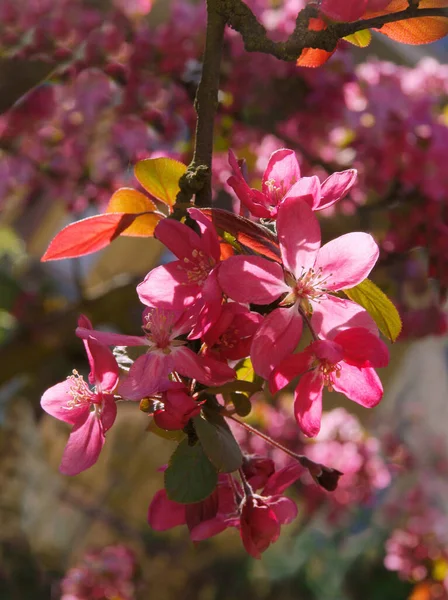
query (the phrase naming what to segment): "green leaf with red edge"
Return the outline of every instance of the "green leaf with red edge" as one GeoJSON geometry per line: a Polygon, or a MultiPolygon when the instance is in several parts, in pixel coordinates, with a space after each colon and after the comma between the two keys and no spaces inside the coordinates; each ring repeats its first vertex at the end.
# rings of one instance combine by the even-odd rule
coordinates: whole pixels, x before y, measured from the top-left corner
{"type": "Polygon", "coordinates": [[[371,43],[372,35],[369,29],[364,29],[342,38],[346,41],[360,48],[365,48],[371,43]]]}
{"type": "Polygon", "coordinates": [[[102,249],[108,245],[126,229],[131,225],[136,215],[123,213],[109,213],[86,218],[68,225],[64,228],[55,236],[41,259],[42,262],[52,260],[56,260],[79,257],[102,249]]]}
{"type": "Polygon", "coordinates": [[[189,504],[199,502],[207,498],[215,490],[218,480],[218,474],[216,469],[207,457],[202,446],[199,442],[193,445],[189,444],[188,439],[184,439],[177,447],[170,459],[169,465],[164,474],[165,488],[169,499],[182,504],[189,504]]]}
{"type": "Polygon", "coordinates": [[[265,227],[249,220],[243,217],[222,209],[212,208],[202,208],[201,211],[206,217],[210,219],[218,230],[231,234],[239,244],[259,254],[276,262],[281,263],[281,255],[279,245],[275,234],[265,227]]]}
{"type": "Polygon", "coordinates": [[[161,157],[162,158],[148,159],[141,160],[135,165],[134,172],[136,177],[140,183],[153,197],[170,206],[174,205],[177,195],[180,190],[178,182],[181,176],[186,172],[187,168],[182,162],[173,159],[161,157]]]}
{"type": "Polygon", "coordinates": [[[367,310],[374,320],[383,335],[393,342],[397,339],[402,327],[400,316],[396,308],[389,298],[369,279],[365,280],[353,288],[343,290],[347,297],[360,305],[367,310]]]}
{"type": "Polygon", "coordinates": [[[154,203],[146,196],[140,192],[132,188],[119,188],[112,196],[106,209],[106,213],[115,213],[122,212],[130,214],[139,214],[131,225],[120,234],[124,236],[137,237],[153,237],[154,230],[158,223],[164,216],[160,214],[154,214],[156,207],[154,203]]]}

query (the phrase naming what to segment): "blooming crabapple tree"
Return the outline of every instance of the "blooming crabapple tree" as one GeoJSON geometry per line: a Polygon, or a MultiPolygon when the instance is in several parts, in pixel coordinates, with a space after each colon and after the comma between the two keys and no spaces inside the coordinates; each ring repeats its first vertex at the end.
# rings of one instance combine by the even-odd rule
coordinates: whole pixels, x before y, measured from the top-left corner
{"type": "Polygon", "coordinates": [[[223,37],[227,24],[240,33],[247,50],[269,53],[280,59],[318,66],[330,57],[340,39],[368,31],[424,19],[425,26],[436,29],[438,38],[446,24],[444,2],[370,2],[357,3],[334,0],[311,3],[298,14],[295,30],[286,43],[271,41],[247,4],[239,0],[208,0],[206,41],[201,81],[196,95],[197,127],[194,154],[189,167],[171,158],[143,159],[136,164],[135,175],[147,194],[128,187],[115,191],[104,213],[68,225],[52,241],[42,260],[72,258],[102,249],[120,235],[156,237],[176,258],[150,271],[136,289],[142,308],[142,334],[105,332],[95,329],[86,316],[80,316],[76,335],[83,340],[90,365],[89,386],[77,372],[44,393],[41,406],[51,415],[73,425],[61,465],[61,472],[72,476],[95,464],[116,416],[117,402],[138,402],[141,410],[150,415],[149,430],[178,444],[164,472],[164,488],[150,501],[148,523],[159,532],[186,523],[192,541],[204,540],[230,527],[238,529],[246,552],[257,559],[279,537],[281,525],[290,523],[297,515],[296,503],[283,495],[306,471],[324,490],[336,490],[341,472],[295,451],[243,420],[257,403],[262,403],[290,383],[296,382],[291,416],[304,436],[315,437],[321,428],[323,390],[338,392],[367,409],[379,404],[384,390],[375,369],[388,365],[389,351],[379,333],[394,342],[402,328],[395,306],[368,278],[379,258],[379,248],[371,234],[353,231],[323,244],[317,212],[337,204],[349,193],[358,176],[354,169],[333,173],[322,182],[315,176],[302,176],[294,150],[280,147],[270,156],[259,190],[246,183],[244,163],[230,149],[228,161],[232,173],[228,181],[240,209],[235,214],[212,206],[212,149],[223,37]],[[287,463],[277,467],[270,458],[248,452],[235,433],[238,428],[258,436],[288,457],[287,463]],[[142,347],[140,355],[132,361],[125,348],[142,347]]]}

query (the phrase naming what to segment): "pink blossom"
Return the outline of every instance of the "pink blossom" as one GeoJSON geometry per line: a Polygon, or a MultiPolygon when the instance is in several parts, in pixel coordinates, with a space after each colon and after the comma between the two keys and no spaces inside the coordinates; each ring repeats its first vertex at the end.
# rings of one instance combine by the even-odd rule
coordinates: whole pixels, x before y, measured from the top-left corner
{"type": "Polygon", "coordinates": [[[227,181],[243,204],[252,215],[262,218],[275,219],[277,214],[280,204],[288,198],[299,198],[309,204],[313,210],[321,210],[329,207],[345,196],[357,180],[357,172],[353,169],[338,173],[334,173],[321,184],[317,176],[307,177],[301,177],[301,171],[294,150],[281,149],[272,153],[262,178],[262,192],[252,188],[247,184],[237,160],[231,149],[229,153],[229,162],[234,174],[227,181]]]}
{"type": "Polygon", "coordinates": [[[186,341],[175,339],[190,330],[192,324],[182,311],[166,310],[162,308],[150,308],[145,310],[143,328],[145,336],[134,336],[98,331],[94,331],[81,327],[77,327],[76,334],[83,339],[89,339],[93,336],[99,342],[109,345],[134,346],[147,346],[149,350],[145,354],[137,358],[131,367],[127,376],[119,385],[118,392],[124,397],[130,400],[137,400],[166,390],[172,386],[168,378],[169,374],[174,371],[184,376],[195,379],[207,385],[220,385],[234,378],[234,371],[225,364],[210,357],[197,355],[190,349],[186,347],[186,341]]]}
{"type": "Polygon", "coordinates": [[[138,285],[137,290],[141,302],[147,306],[177,310],[190,307],[195,319],[195,324],[189,338],[194,339],[201,337],[216,321],[221,313],[222,293],[217,276],[220,265],[220,246],[219,239],[212,223],[197,209],[191,208],[188,213],[198,224],[201,234],[199,235],[189,227],[172,219],[164,219],[156,226],[155,235],[179,260],[158,267],[149,272],[143,282],[138,285]]]}
{"type": "Polygon", "coordinates": [[[169,389],[161,394],[161,400],[154,412],[154,420],[157,426],[166,430],[178,430],[183,429],[191,418],[199,414],[201,410],[201,403],[197,402],[189,395],[186,387],[181,383],[175,382],[171,382],[169,389]]]}
{"type": "Polygon", "coordinates": [[[256,558],[260,558],[261,553],[278,538],[281,525],[290,523],[297,515],[297,507],[293,501],[282,496],[283,492],[298,479],[303,472],[303,468],[297,463],[293,463],[269,475],[260,495],[252,493],[245,496],[239,483],[230,475],[220,474],[217,489],[205,500],[196,504],[184,505],[171,501],[164,490],[157,492],[150,505],[148,513],[148,521],[153,530],[162,531],[187,523],[192,541],[198,542],[218,534],[231,526],[239,529],[245,550],[256,558]]]}
{"type": "Polygon", "coordinates": [[[322,393],[324,386],[330,391],[334,390],[344,394],[350,399],[365,407],[371,408],[379,403],[383,394],[382,384],[373,367],[383,367],[388,365],[389,353],[386,345],[377,336],[362,328],[351,328],[338,333],[333,340],[319,340],[312,343],[303,351],[286,358],[273,372],[270,379],[270,392],[275,393],[284,387],[297,376],[302,375],[295,390],[294,399],[294,411],[297,422],[302,431],[309,437],[316,436],[320,429],[322,410],[322,393]]]}
{"type": "Polygon", "coordinates": [[[254,337],[251,348],[251,356],[256,372],[267,379],[274,366],[294,350],[300,338],[302,330],[301,311],[310,318],[314,330],[323,337],[330,337],[338,331],[351,326],[364,327],[372,331],[377,331],[375,324],[366,311],[353,302],[334,296],[333,292],[356,286],[367,277],[377,260],[379,252],[377,244],[369,234],[358,232],[346,234],[321,247],[320,226],[310,207],[298,198],[287,198],[278,209],[277,230],[283,266],[258,256],[233,256],[222,263],[219,274],[219,282],[225,293],[237,302],[250,302],[256,304],[269,304],[283,297],[280,307],[271,312],[261,325],[254,337]]]}
{"type": "Polygon", "coordinates": [[[216,322],[207,332],[203,337],[204,341],[208,345],[207,354],[218,357],[223,360],[237,360],[248,357],[253,336],[263,319],[262,315],[251,311],[245,306],[235,303],[230,302],[223,305],[220,317],[216,322]]]}
{"type": "MultiPolygon", "coordinates": [[[[84,380],[82,376],[76,371],[64,381],[52,387],[45,392],[41,400],[41,406],[49,414],[74,426],[70,435],[61,461],[60,470],[65,475],[75,475],[91,467],[98,459],[101,450],[105,442],[105,435],[115,421],[117,411],[113,393],[118,381],[118,366],[112,352],[105,346],[90,336],[84,343],[90,366],[89,383],[95,387],[91,389],[84,380]]],[[[82,315],[78,321],[78,325],[87,331],[92,331],[92,326],[88,318],[82,315]]]]}

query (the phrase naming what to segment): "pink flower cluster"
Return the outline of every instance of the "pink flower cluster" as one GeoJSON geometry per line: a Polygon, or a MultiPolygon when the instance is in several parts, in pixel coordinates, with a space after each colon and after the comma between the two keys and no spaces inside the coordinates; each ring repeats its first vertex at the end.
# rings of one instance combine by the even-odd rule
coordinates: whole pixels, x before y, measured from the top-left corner
{"type": "Polygon", "coordinates": [[[151,527],[157,531],[163,531],[186,523],[192,541],[198,542],[218,534],[228,528],[238,528],[245,549],[253,558],[258,558],[280,536],[280,526],[292,522],[297,516],[297,505],[290,499],[282,496],[283,492],[301,476],[303,469],[298,463],[292,463],[276,472],[273,460],[253,456],[246,456],[242,467],[243,485],[230,475],[220,475],[217,488],[205,501],[189,505],[179,504],[168,499],[165,489],[157,492],[149,506],[148,521],[151,527]]]}
{"type": "Polygon", "coordinates": [[[136,569],[136,563],[134,553],[128,548],[121,545],[115,545],[97,549],[92,549],[85,553],[80,563],[69,569],[61,583],[61,600],[100,600],[104,598],[118,598],[122,600],[135,600],[135,586],[133,581],[136,569]]]}
{"type": "Polygon", "coordinates": [[[385,545],[386,555],[384,559],[384,565],[388,570],[396,571],[401,579],[419,583],[425,583],[430,591],[428,598],[446,598],[448,594],[448,557],[447,518],[445,511],[434,505],[434,500],[423,486],[417,485],[405,494],[400,496],[399,504],[400,524],[392,531],[385,545]]]}
{"type": "MultiPolygon", "coordinates": [[[[388,348],[379,337],[377,326],[365,309],[340,295],[343,290],[356,286],[367,277],[378,259],[378,246],[370,235],[358,232],[347,234],[322,245],[320,226],[314,210],[336,203],[353,184],[357,174],[353,170],[334,174],[321,185],[317,177],[302,177],[294,152],[284,148],[273,153],[267,165],[261,192],[246,185],[233,154],[229,157],[234,170],[233,183],[242,203],[257,216],[270,217],[269,222],[258,223],[229,213],[225,216],[247,233],[250,239],[222,252],[221,241],[213,222],[221,213],[189,207],[188,216],[194,227],[167,217],[158,223],[155,235],[177,259],[152,269],[136,289],[140,300],[145,305],[141,336],[94,330],[86,317],[81,316],[76,333],[84,342],[90,364],[89,387],[77,373],[45,392],[41,406],[50,414],[74,426],[62,460],[61,471],[72,476],[96,463],[106,435],[116,417],[116,400],[141,401],[146,412],[151,412],[158,429],[185,432],[190,446],[200,443],[195,430],[195,419],[208,422],[210,409],[218,417],[234,417],[221,394],[248,384],[237,378],[238,361],[249,358],[259,382],[248,385],[269,388],[273,394],[300,376],[294,395],[294,415],[300,430],[309,438],[318,434],[321,426],[323,388],[342,393],[364,407],[374,407],[381,399],[384,390],[374,368],[388,365],[388,348]],[[122,374],[109,347],[142,347],[142,352],[122,374]],[[302,335],[304,325],[313,339],[307,346],[302,335]],[[248,246],[252,234],[257,236],[257,251],[248,246]],[[260,215],[260,206],[271,211],[260,215]]],[[[340,473],[306,457],[297,457],[299,462],[276,471],[272,461],[243,456],[239,484],[232,475],[219,474],[217,489],[199,506],[177,504],[162,490],[150,508],[150,522],[159,530],[187,522],[193,540],[204,539],[228,527],[238,527],[246,550],[255,558],[279,537],[280,525],[291,521],[297,512],[294,503],[281,494],[306,468],[323,488],[335,489],[340,473]]]]}

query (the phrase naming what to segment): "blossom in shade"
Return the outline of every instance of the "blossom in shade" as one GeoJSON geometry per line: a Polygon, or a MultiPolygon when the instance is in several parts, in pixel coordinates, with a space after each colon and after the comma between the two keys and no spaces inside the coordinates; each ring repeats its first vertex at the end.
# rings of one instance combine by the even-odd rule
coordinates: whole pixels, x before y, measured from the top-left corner
{"type": "Polygon", "coordinates": [[[198,542],[216,535],[230,527],[239,529],[245,550],[253,557],[260,558],[262,552],[278,538],[281,525],[290,523],[297,515],[297,505],[291,500],[283,496],[283,492],[301,476],[303,469],[298,463],[293,463],[273,473],[267,478],[260,494],[250,493],[244,495],[241,485],[230,475],[219,474],[217,489],[205,500],[195,504],[185,505],[174,502],[168,498],[165,490],[158,491],[151,502],[148,513],[148,521],[153,530],[162,531],[187,523],[192,541],[198,542]]]}
{"type": "MultiPolygon", "coordinates": [[[[90,336],[84,343],[90,366],[89,382],[93,389],[86,383],[81,375],[76,371],[64,381],[52,387],[45,392],[41,400],[41,406],[49,414],[74,426],[72,430],[61,461],[60,470],[65,475],[75,475],[91,467],[97,460],[105,441],[105,435],[115,421],[117,411],[113,393],[118,381],[118,366],[112,353],[107,347],[90,336]]],[[[81,316],[77,324],[87,331],[92,331],[92,326],[87,317],[81,316]]]]}
{"type": "Polygon", "coordinates": [[[169,389],[161,394],[161,400],[157,404],[154,414],[154,420],[157,426],[166,430],[179,430],[184,428],[187,424],[190,418],[198,415],[201,410],[201,403],[194,400],[188,393],[187,389],[182,383],[176,382],[171,382],[169,389]]]}
{"type": "Polygon", "coordinates": [[[263,316],[257,313],[250,311],[247,307],[237,303],[229,302],[224,305],[220,316],[214,325],[204,334],[203,339],[208,347],[207,354],[223,360],[238,360],[248,356],[250,351],[250,346],[254,335],[260,324],[263,320],[263,316]]]}
{"type": "Polygon", "coordinates": [[[232,256],[222,263],[219,275],[220,285],[226,294],[237,302],[250,302],[263,305],[272,303],[281,298],[280,306],[267,316],[253,338],[251,349],[251,358],[256,372],[267,379],[274,367],[294,350],[301,336],[302,328],[302,313],[309,318],[315,331],[322,337],[332,337],[337,331],[351,327],[364,327],[376,333],[377,329],[369,314],[356,303],[334,296],[334,292],[356,286],[367,277],[377,260],[379,253],[378,245],[369,234],[358,232],[349,233],[329,242],[321,247],[320,226],[311,208],[298,198],[287,198],[278,209],[277,230],[283,266],[259,256],[232,256]]]}
{"type": "Polygon", "coordinates": [[[198,225],[201,235],[199,235],[189,227],[173,219],[164,219],[157,226],[154,235],[179,259],[151,270],[137,289],[141,303],[151,307],[179,310],[190,306],[194,320],[194,326],[189,338],[194,339],[201,337],[213,324],[221,314],[222,291],[218,283],[217,275],[220,264],[220,242],[213,225],[199,210],[193,208],[188,211],[190,216],[198,225]]]}
{"type": "Polygon", "coordinates": [[[289,356],[274,369],[270,379],[270,389],[273,394],[283,388],[297,376],[302,375],[294,393],[294,413],[299,426],[308,437],[316,436],[320,429],[322,412],[322,394],[324,386],[330,391],[334,390],[344,394],[350,399],[367,408],[376,406],[382,398],[383,390],[381,382],[373,367],[386,367],[389,360],[388,347],[377,336],[362,328],[351,328],[338,333],[332,340],[318,340],[313,342],[302,352],[289,356]]]}
{"type": "Polygon", "coordinates": [[[272,153],[262,178],[262,191],[250,188],[244,177],[235,155],[230,149],[229,154],[229,161],[233,174],[227,181],[241,202],[252,215],[262,218],[275,219],[280,205],[288,198],[297,198],[308,203],[313,210],[321,210],[332,205],[345,196],[357,180],[357,171],[353,169],[342,172],[334,173],[321,184],[317,176],[307,177],[301,177],[301,171],[294,151],[289,149],[281,149],[272,153]]]}
{"type": "Polygon", "coordinates": [[[83,327],[78,327],[76,333],[80,338],[87,339],[94,338],[104,344],[122,346],[148,346],[147,352],[135,360],[126,377],[120,384],[117,391],[121,395],[130,400],[139,400],[146,396],[150,396],[166,390],[172,386],[168,376],[173,371],[196,380],[207,385],[220,385],[234,378],[234,370],[222,362],[209,357],[195,354],[191,349],[186,347],[186,341],[175,339],[191,330],[191,324],[184,312],[157,308],[149,308],[144,311],[143,336],[135,336],[125,335],[109,332],[93,331],[83,327]]]}

